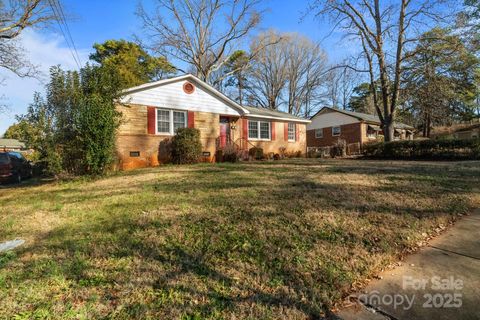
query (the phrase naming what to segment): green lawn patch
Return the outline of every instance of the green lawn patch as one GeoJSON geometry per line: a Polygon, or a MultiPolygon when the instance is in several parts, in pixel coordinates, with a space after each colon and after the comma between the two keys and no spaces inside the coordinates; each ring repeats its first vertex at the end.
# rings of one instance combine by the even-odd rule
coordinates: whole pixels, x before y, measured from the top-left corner
{"type": "Polygon", "coordinates": [[[22,238],[27,242],[14,252],[0,253],[0,318],[39,319],[88,319],[92,318],[137,319],[295,319],[318,318],[378,271],[415,249],[420,242],[479,205],[480,162],[449,162],[443,163],[301,159],[285,161],[229,164],[201,164],[189,166],[167,166],[121,173],[97,180],[83,179],[0,189],[0,241],[22,238]]]}

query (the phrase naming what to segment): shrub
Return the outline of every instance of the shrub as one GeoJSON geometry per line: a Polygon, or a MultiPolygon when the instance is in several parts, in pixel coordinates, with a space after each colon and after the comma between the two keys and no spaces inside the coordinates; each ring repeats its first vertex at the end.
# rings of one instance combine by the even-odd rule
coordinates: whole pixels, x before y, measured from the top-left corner
{"type": "Polygon", "coordinates": [[[313,150],[308,150],[306,155],[308,159],[309,158],[317,158],[318,153],[317,151],[312,149],[313,150]]]}
{"type": "Polygon", "coordinates": [[[223,150],[223,161],[228,162],[236,163],[239,159],[239,155],[237,150],[232,144],[225,146],[225,148],[223,150]]]}
{"type": "Polygon", "coordinates": [[[253,159],[260,160],[264,158],[264,156],[263,149],[258,147],[254,147],[250,149],[249,150],[249,156],[253,158],[253,159]]]}
{"type": "Polygon", "coordinates": [[[266,158],[269,160],[273,160],[274,158],[275,153],[273,152],[269,152],[266,154],[266,158]]]}
{"type": "MultiPolygon", "coordinates": [[[[105,98],[98,94],[90,94],[83,98],[78,107],[78,114],[75,122],[77,130],[77,141],[72,145],[77,147],[81,154],[76,157],[77,167],[82,168],[74,170],[75,173],[84,173],[96,175],[103,174],[110,169],[110,165],[114,163],[115,155],[115,132],[119,125],[120,121],[120,114],[116,111],[115,106],[109,97],[105,98]]],[[[72,149],[69,153],[69,158],[76,155],[72,149]]]]}
{"type": "Polygon", "coordinates": [[[330,154],[332,158],[338,157],[342,157],[346,156],[347,152],[347,144],[345,140],[343,139],[338,139],[336,143],[332,146],[330,150],[330,154]]]}
{"type": "Polygon", "coordinates": [[[284,157],[289,158],[297,158],[302,157],[302,152],[299,150],[295,151],[285,151],[284,156],[284,157]]]}
{"type": "Polygon", "coordinates": [[[200,159],[202,151],[202,146],[200,140],[200,133],[198,129],[192,128],[179,128],[175,135],[172,139],[171,146],[171,159],[173,163],[180,164],[189,164],[198,163],[200,159]]]}
{"type": "Polygon", "coordinates": [[[35,162],[32,169],[35,176],[39,176],[56,177],[62,172],[62,160],[59,152],[52,148],[48,148],[40,160],[35,162]]]}
{"type": "Polygon", "coordinates": [[[275,155],[274,153],[273,159],[276,160],[280,160],[281,158],[280,154],[276,153],[275,155]]]}
{"type": "Polygon", "coordinates": [[[475,160],[480,159],[480,138],[474,139],[463,139],[441,140],[427,140],[405,141],[398,141],[383,143],[368,144],[364,146],[363,153],[365,157],[380,159],[400,159],[423,160],[475,160]]]}
{"type": "Polygon", "coordinates": [[[331,150],[334,147],[318,147],[316,148],[308,150],[307,157],[312,158],[326,158],[331,157],[331,150]]]}
{"type": "Polygon", "coordinates": [[[286,150],[287,150],[286,147],[280,147],[279,150],[279,154],[282,159],[285,158],[286,150]]]}

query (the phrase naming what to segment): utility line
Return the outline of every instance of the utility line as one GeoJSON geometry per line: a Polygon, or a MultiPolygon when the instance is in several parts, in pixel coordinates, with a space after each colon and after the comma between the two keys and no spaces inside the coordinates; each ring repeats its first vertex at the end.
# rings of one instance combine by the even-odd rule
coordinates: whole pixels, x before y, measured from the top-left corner
{"type": "Polygon", "coordinates": [[[81,60],[79,55],[75,44],[70,31],[64,12],[63,8],[59,0],[53,0],[57,5],[57,6],[60,10],[61,16],[63,20],[64,26],[66,27],[67,33],[69,37],[74,50],[78,61],[81,67],[81,64],[82,66],[81,60]]]}
{"type": "Polygon", "coordinates": [[[60,4],[55,0],[47,0],[50,6],[57,21],[60,30],[68,46],[73,59],[79,70],[81,69],[81,61],[78,54],[77,50],[66,21],[63,10],[60,4]]]}

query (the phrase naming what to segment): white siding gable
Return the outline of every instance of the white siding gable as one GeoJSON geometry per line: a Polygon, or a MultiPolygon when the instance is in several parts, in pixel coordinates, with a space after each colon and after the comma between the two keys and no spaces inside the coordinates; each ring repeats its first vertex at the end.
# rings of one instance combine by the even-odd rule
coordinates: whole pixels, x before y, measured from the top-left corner
{"type": "Polygon", "coordinates": [[[321,112],[311,119],[311,123],[307,125],[307,130],[318,129],[327,127],[338,126],[342,125],[356,123],[360,121],[357,118],[337,112],[333,111],[329,112],[321,112]]]}
{"type": "Polygon", "coordinates": [[[192,81],[195,86],[195,90],[191,95],[184,92],[183,87],[185,80],[175,82],[163,84],[149,88],[144,89],[134,92],[128,94],[122,98],[121,102],[126,103],[181,110],[196,111],[239,116],[239,112],[220,99],[214,96],[192,81]]]}

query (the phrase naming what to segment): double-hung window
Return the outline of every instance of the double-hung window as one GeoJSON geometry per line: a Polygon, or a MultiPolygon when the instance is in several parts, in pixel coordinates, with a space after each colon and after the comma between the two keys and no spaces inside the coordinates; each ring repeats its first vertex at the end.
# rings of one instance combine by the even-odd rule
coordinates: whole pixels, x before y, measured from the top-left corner
{"type": "Polygon", "coordinates": [[[323,128],[319,128],[321,129],[315,129],[315,138],[319,139],[323,138],[323,128]]]}
{"type": "Polygon", "coordinates": [[[265,140],[270,140],[270,122],[259,122],[260,130],[260,139],[265,140]]]}
{"type": "Polygon", "coordinates": [[[157,110],[157,133],[171,134],[170,133],[170,110],[158,109],[157,110]]]}
{"type": "Polygon", "coordinates": [[[183,128],[187,127],[187,112],[183,111],[177,111],[165,109],[160,109],[160,107],[157,111],[157,131],[156,129],[157,134],[163,134],[174,135],[178,128],[183,128]]]}
{"type": "Polygon", "coordinates": [[[332,128],[332,136],[340,136],[341,134],[341,127],[339,126],[335,126],[333,127],[332,128]]]}
{"type": "Polygon", "coordinates": [[[288,123],[288,141],[295,141],[296,131],[296,127],[295,123],[290,123],[292,122],[288,123]]]}
{"type": "Polygon", "coordinates": [[[186,116],[186,112],[180,111],[182,112],[174,111],[173,112],[173,125],[174,133],[180,128],[185,128],[186,126],[187,117],[186,116]]]}
{"type": "Polygon", "coordinates": [[[250,139],[263,140],[270,140],[271,138],[271,123],[267,121],[255,121],[249,120],[248,123],[248,138],[250,139]]]}

